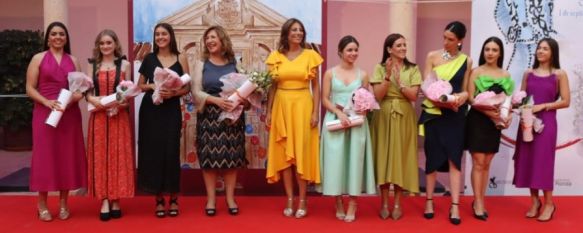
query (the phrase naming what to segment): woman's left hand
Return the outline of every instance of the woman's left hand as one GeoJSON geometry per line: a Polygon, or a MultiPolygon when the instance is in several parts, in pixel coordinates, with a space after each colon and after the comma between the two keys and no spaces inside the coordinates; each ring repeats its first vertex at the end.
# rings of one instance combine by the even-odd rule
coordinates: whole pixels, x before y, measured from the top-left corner
{"type": "Polygon", "coordinates": [[[83,99],[83,93],[79,92],[80,91],[75,91],[74,93],[73,91],[71,102],[78,102],[82,97],[83,99]]]}
{"type": "Polygon", "coordinates": [[[316,127],[318,124],[318,115],[315,113],[313,113],[311,117],[311,119],[310,123],[312,128],[316,127]]]}
{"type": "Polygon", "coordinates": [[[168,99],[174,97],[176,94],[176,90],[171,90],[161,89],[159,93],[160,93],[160,96],[164,99],[168,99]]]}

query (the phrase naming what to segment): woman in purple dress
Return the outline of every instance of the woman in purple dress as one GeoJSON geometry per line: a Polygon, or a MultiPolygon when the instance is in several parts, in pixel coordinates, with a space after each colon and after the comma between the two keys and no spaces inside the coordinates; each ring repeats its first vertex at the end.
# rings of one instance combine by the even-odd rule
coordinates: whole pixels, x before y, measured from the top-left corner
{"type": "MultiPolygon", "coordinates": [[[[557,136],[557,127],[556,110],[569,107],[570,101],[570,96],[568,80],[566,72],[560,68],[558,43],[553,38],[545,38],[538,42],[533,68],[524,73],[521,89],[533,97],[534,102],[533,111],[537,117],[543,121],[544,127],[543,132],[534,134],[534,139],[530,142],[523,142],[522,137],[522,130],[518,130],[517,142],[514,157],[514,165],[515,171],[513,183],[517,187],[530,188],[530,193],[532,204],[526,215],[527,218],[535,218],[539,221],[550,221],[556,208],[552,200],[552,194],[554,179],[554,166],[557,136]],[[539,199],[539,190],[543,190],[544,198],[544,204],[539,199]]],[[[521,122],[521,129],[525,127],[533,127],[525,125],[521,122]]]]}
{"type": "Polygon", "coordinates": [[[74,92],[70,103],[65,107],[56,100],[61,89],[68,89],[67,73],[80,70],[79,65],[76,58],[70,55],[70,46],[68,30],[62,22],[53,22],[47,28],[45,34],[44,51],[35,55],[28,66],[26,86],[27,95],[35,102],[33,112],[32,126],[33,130],[33,143],[30,180],[30,191],[39,191],[38,210],[38,216],[41,221],[51,221],[52,217],[47,206],[47,191],[60,191],[60,209],[58,217],[63,220],[70,218],[67,204],[69,190],[87,187],[85,150],[82,127],[81,113],[77,102],[82,98],[82,93],[74,92]],[[57,128],[44,123],[51,111],[64,111],[57,128]]]}

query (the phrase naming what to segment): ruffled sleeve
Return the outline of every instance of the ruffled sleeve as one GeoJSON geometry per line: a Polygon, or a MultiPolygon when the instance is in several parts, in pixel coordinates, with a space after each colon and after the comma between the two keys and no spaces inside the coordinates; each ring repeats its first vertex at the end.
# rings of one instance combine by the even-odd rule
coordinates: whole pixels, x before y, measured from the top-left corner
{"type": "Polygon", "coordinates": [[[313,50],[309,50],[305,51],[308,52],[307,57],[308,71],[306,77],[307,80],[315,79],[318,72],[318,66],[323,63],[323,58],[318,53],[313,50]]]}
{"type": "Polygon", "coordinates": [[[373,84],[380,83],[381,83],[384,78],[386,74],[385,68],[380,64],[376,64],[374,68],[373,74],[369,82],[373,84]]]}
{"type": "Polygon", "coordinates": [[[279,75],[279,68],[282,62],[282,57],[283,55],[276,50],[277,51],[273,51],[268,57],[265,62],[267,66],[268,70],[272,76],[272,77],[276,81],[279,75]]]}

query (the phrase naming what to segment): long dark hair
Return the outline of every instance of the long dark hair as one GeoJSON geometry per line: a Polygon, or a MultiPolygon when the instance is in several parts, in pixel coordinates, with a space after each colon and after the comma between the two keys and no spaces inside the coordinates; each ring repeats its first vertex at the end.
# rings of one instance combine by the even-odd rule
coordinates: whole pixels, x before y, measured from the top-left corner
{"type": "Polygon", "coordinates": [[[61,22],[57,21],[50,23],[45,31],[44,43],[44,47],[43,50],[47,50],[49,49],[48,40],[50,33],[51,30],[55,27],[60,27],[64,29],[66,37],[66,42],[64,46],[64,50],[67,54],[71,54],[70,43],[70,39],[67,27],[61,22]]]}
{"type": "Polygon", "coordinates": [[[359,48],[359,43],[355,37],[351,35],[347,35],[340,39],[338,46],[338,51],[339,57],[342,53],[342,52],[347,45],[351,43],[355,43],[359,48]]]}
{"type": "MultiPolygon", "coordinates": [[[[551,68],[560,69],[559,52],[559,47],[558,43],[555,39],[551,38],[544,38],[539,41],[537,45],[537,49],[539,48],[542,42],[547,42],[551,50],[551,68]]],[[[533,67],[534,69],[538,68],[540,65],[535,53],[535,57],[533,67]]]]}
{"type": "Polygon", "coordinates": [[[497,67],[502,68],[503,64],[504,56],[504,49],[502,41],[498,37],[494,36],[487,38],[486,40],[483,44],[480,55],[479,61],[479,65],[482,65],[486,63],[485,55],[484,53],[485,47],[487,43],[493,42],[498,45],[500,53],[500,55],[496,63],[497,67]]]}
{"type": "Polygon", "coordinates": [[[171,38],[170,39],[170,45],[169,43],[171,53],[172,53],[177,55],[181,53],[179,52],[175,36],[174,31],[171,25],[167,23],[158,23],[154,28],[153,43],[154,49],[154,53],[157,54],[158,54],[159,50],[159,48],[157,44],[155,42],[155,32],[157,28],[161,27],[167,30],[168,31],[171,38]]]}
{"type": "Polygon", "coordinates": [[[303,24],[301,21],[295,18],[289,18],[282,26],[279,43],[278,47],[278,51],[281,53],[285,53],[289,51],[289,45],[288,36],[290,32],[293,25],[293,24],[298,23],[302,29],[304,33],[303,32],[303,37],[301,42],[300,45],[302,48],[306,48],[306,42],[305,44],[307,33],[303,24]]]}
{"type": "MultiPolygon", "coordinates": [[[[385,40],[383,46],[383,53],[382,58],[380,62],[381,65],[384,65],[390,56],[388,49],[393,47],[395,41],[402,38],[404,39],[406,38],[402,35],[397,33],[393,33],[393,34],[388,35],[385,40]]],[[[416,66],[416,64],[411,62],[405,57],[403,62],[405,66],[405,68],[410,68],[408,67],[416,66]]]]}

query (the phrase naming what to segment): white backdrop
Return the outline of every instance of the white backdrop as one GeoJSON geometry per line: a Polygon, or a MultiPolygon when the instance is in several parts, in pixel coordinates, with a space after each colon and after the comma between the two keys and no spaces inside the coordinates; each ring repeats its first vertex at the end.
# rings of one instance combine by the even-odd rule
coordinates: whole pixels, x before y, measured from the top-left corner
{"type": "MultiPolygon", "coordinates": [[[[472,4],[472,48],[471,55],[477,65],[482,45],[485,39],[491,36],[498,36],[504,43],[505,56],[504,67],[509,70],[516,84],[516,89],[520,88],[523,73],[527,68],[532,66],[537,41],[548,36],[555,38],[559,42],[561,68],[567,71],[571,92],[571,106],[567,109],[559,110],[557,115],[558,121],[558,137],[555,170],[555,181],[554,192],[558,195],[583,195],[583,173],[579,171],[583,168],[583,142],[580,141],[583,134],[583,0],[527,0],[523,1],[501,0],[474,0],[472,4]]],[[[508,129],[503,131],[503,137],[499,153],[495,155],[490,172],[490,178],[487,193],[491,195],[528,195],[528,189],[517,189],[512,185],[514,142],[516,135],[518,122],[516,114],[512,126],[508,129]]],[[[468,153],[466,157],[466,175],[467,193],[472,194],[470,179],[471,172],[471,157],[468,153]]]]}

